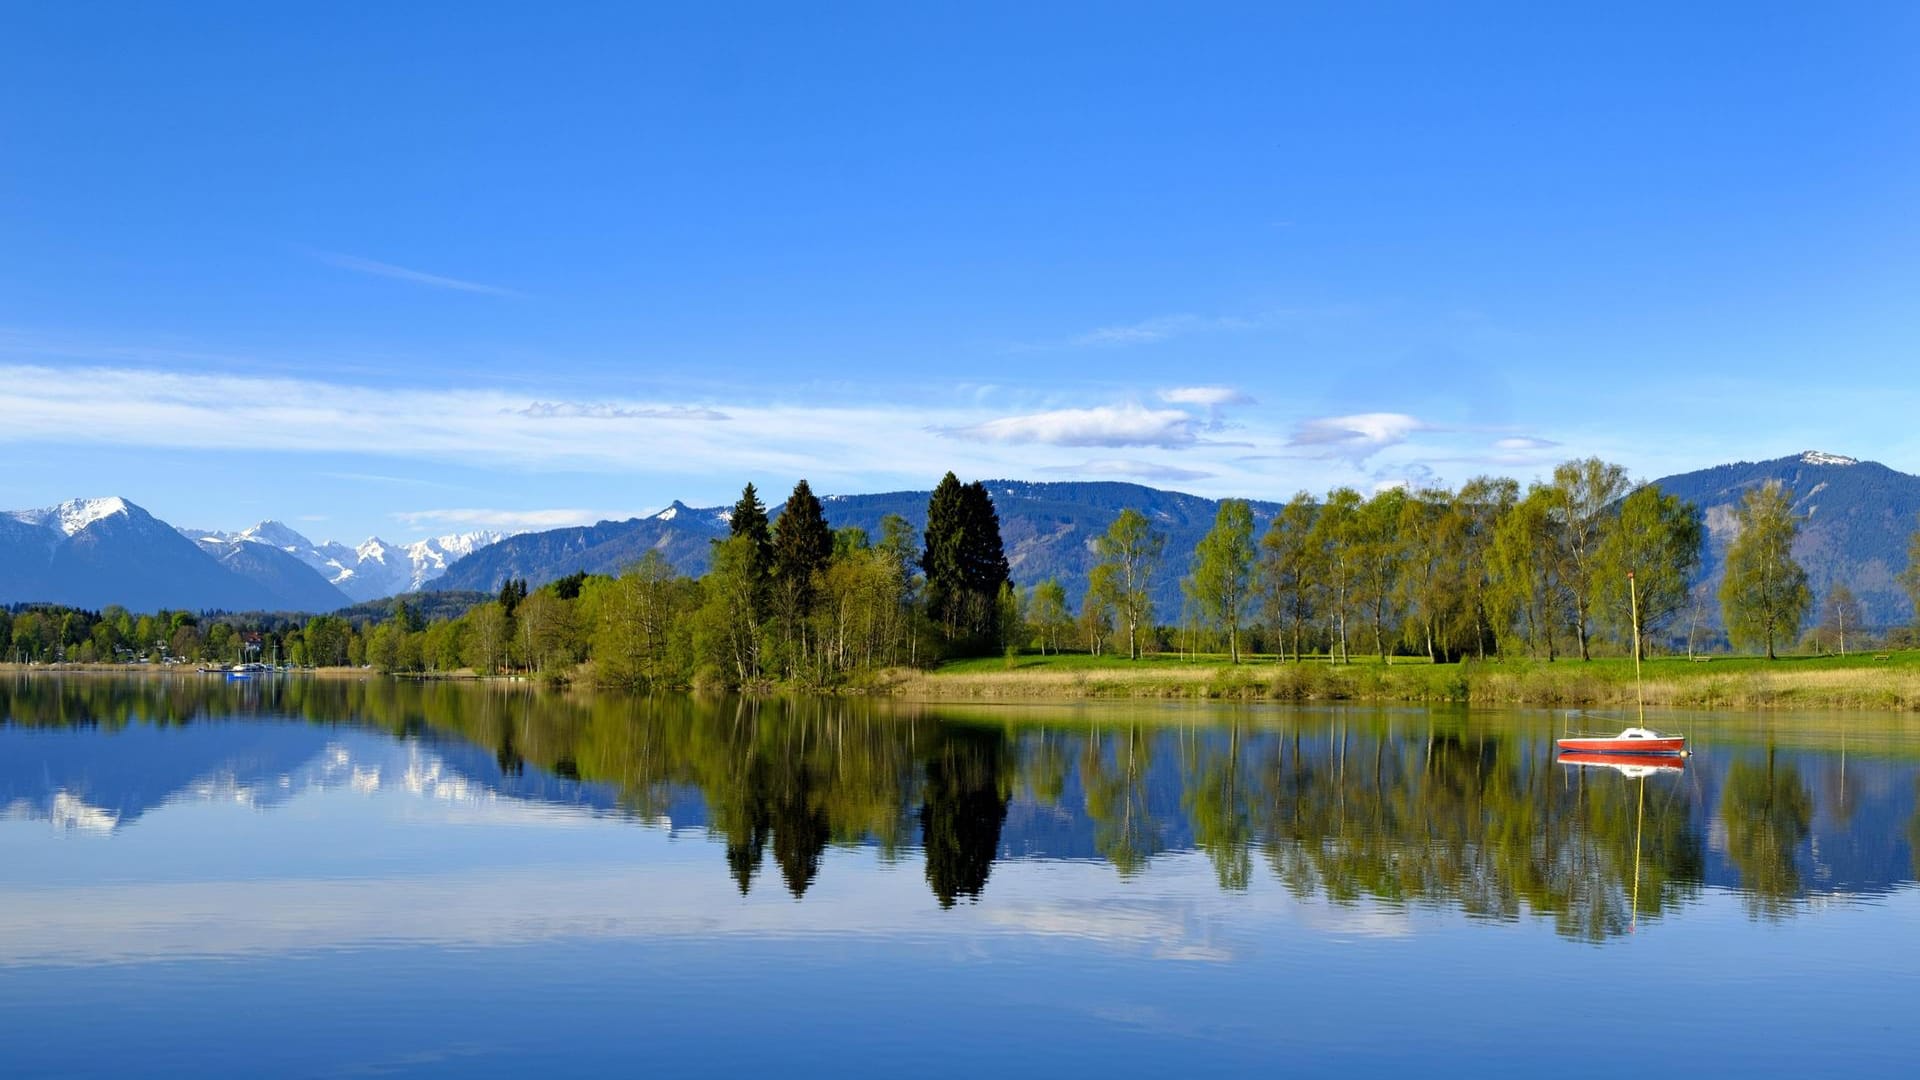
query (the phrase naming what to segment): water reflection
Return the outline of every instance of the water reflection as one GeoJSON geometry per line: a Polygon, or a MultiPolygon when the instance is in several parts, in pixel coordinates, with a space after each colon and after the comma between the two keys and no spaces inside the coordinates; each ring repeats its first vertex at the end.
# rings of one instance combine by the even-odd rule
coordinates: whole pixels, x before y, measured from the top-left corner
{"type": "Polygon", "coordinates": [[[716,839],[714,865],[744,897],[773,888],[801,900],[819,883],[830,848],[869,847],[890,863],[920,852],[927,890],[940,909],[982,901],[1003,860],[1097,859],[1130,881],[1170,853],[1201,852],[1222,891],[1245,891],[1263,873],[1300,898],[1395,909],[1422,905],[1500,921],[1544,916],[1562,936],[1600,942],[1683,909],[1709,888],[1737,889],[1753,916],[1777,920],[1804,910],[1807,897],[1881,892],[1911,878],[1920,828],[1912,754],[1709,737],[1687,770],[1638,777],[1556,764],[1545,721],[1455,713],[1366,710],[1203,712],[1173,708],[1091,710],[1083,713],[959,711],[856,700],[766,701],[559,695],[472,685],[296,680],[238,685],[189,679],[36,678],[1,683],[0,804],[6,816],[110,833],[188,791],[219,789],[271,807],[309,785],[383,781],[323,752],[330,727],[381,730],[435,759],[406,766],[450,793],[458,785],[546,804],[702,830],[716,839]],[[168,729],[235,717],[303,719],[313,739],[251,740],[268,725],[222,724],[218,740],[155,740],[168,729]],[[103,739],[27,740],[38,729],[120,733],[103,739]]]}

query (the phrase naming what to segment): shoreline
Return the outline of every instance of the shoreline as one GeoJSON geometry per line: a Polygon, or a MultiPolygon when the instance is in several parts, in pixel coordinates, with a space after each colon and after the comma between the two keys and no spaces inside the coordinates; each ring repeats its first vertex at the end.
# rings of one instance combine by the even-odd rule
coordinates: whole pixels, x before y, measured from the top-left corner
{"type": "MultiPolygon", "coordinates": [[[[1323,702],[1544,707],[1624,707],[1638,702],[1631,663],[1623,658],[1493,661],[1435,665],[1416,659],[1385,665],[1370,659],[1344,664],[1264,658],[1241,663],[1151,657],[1130,661],[1070,654],[1002,660],[958,660],[935,670],[886,669],[842,686],[822,688],[770,686],[754,696],[884,697],[925,704],[1162,701],[1323,702]]],[[[1665,657],[1646,662],[1641,691],[1649,707],[1693,709],[1822,709],[1920,712],[1920,651],[1873,655],[1781,658],[1715,657],[1705,663],[1665,657]]],[[[531,674],[482,675],[471,671],[384,674],[368,668],[333,668],[260,676],[257,681],[288,677],[370,681],[457,682],[600,693],[586,669],[562,676],[531,674]]],[[[0,663],[0,677],[102,676],[205,679],[217,676],[183,666],[0,663]]]]}

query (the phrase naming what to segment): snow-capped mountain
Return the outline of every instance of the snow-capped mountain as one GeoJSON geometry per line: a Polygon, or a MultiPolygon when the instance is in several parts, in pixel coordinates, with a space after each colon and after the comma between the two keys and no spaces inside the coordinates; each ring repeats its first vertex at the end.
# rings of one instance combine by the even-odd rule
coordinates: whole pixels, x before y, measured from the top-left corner
{"type": "Polygon", "coordinates": [[[373,537],[353,548],[333,540],[317,544],[282,522],[267,520],[233,534],[201,530],[180,530],[212,552],[236,550],[236,545],[272,549],[285,553],[313,570],[353,603],[416,591],[440,576],[453,561],[502,539],[504,534],[487,530],[455,534],[399,545],[373,537]]]}
{"type": "Polygon", "coordinates": [[[0,512],[0,602],[52,602],[96,609],[112,604],[148,611],[164,608],[247,610],[309,609],[326,611],[337,605],[327,584],[316,576],[303,581],[297,573],[289,582],[269,573],[264,579],[227,564],[218,554],[190,541],[140,507],[121,497],[70,500],[47,508],[0,512]]]}
{"type": "Polygon", "coordinates": [[[70,538],[94,523],[116,516],[128,518],[136,511],[144,515],[143,511],[119,497],[70,500],[48,508],[6,512],[8,516],[19,522],[58,532],[70,538]]]}

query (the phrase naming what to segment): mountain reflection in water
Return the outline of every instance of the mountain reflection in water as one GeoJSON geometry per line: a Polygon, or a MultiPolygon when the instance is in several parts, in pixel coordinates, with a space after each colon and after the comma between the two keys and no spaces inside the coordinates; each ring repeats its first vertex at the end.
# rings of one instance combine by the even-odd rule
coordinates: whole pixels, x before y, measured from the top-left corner
{"type": "Polygon", "coordinates": [[[1101,860],[1129,880],[1166,853],[1203,852],[1221,890],[1243,890],[1267,873],[1296,896],[1347,904],[1430,906],[1501,921],[1539,915],[1569,938],[1601,941],[1684,909],[1708,888],[1736,890],[1753,916],[1775,920],[1806,910],[1808,899],[1883,892],[1913,879],[1916,769],[1910,747],[1884,741],[1849,753],[1841,733],[1783,741],[1787,732],[1708,731],[1686,769],[1642,779],[1555,764],[1550,718],[1410,710],[1140,706],[1073,709],[965,709],[843,699],[761,700],[559,694],[465,684],[292,679],[238,685],[208,680],[31,677],[0,684],[0,813],[111,833],[176,800],[220,798],[270,810],[312,787],[400,782],[434,798],[505,797],[576,813],[622,816],[715,837],[714,874],[727,873],[743,896],[776,887],[802,900],[820,880],[829,847],[870,846],[888,863],[922,857],[927,888],[940,908],[981,901],[1003,860],[1101,860]],[[406,760],[382,764],[352,761],[331,734],[341,728],[387,733],[406,760]],[[95,729],[98,739],[44,738],[65,729],[95,729]]]}

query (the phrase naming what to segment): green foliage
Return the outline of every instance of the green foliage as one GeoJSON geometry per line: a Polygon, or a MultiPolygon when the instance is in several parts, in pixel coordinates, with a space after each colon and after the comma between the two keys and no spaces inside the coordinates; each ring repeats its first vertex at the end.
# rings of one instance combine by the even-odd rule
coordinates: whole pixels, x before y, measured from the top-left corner
{"type": "Polygon", "coordinates": [[[1589,645],[1592,632],[1592,616],[1611,579],[1606,575],[1604,555],[1614,505],[1631,487],[1623,467],[1592,457],[1557,465],[1550,487],[1555,556],[1560,563],[1559,576],[1564,586],[1569,607],[1571,627],[1583,660],[1590,659],[1589,645]]]}
{"type": "Polygon", "coordinates": [[[1129,507],[1122,510],[1103,535],[1095,539],[1094,548],[1099,565],[1111,568],[1105,583],[1119,623],[1125,630],[1129,658],[1138,659],[1141,651],[1140,635],[1152,625],[1153,613],[1152,591],[1154,578],[1164,554],[1166,536],[1153,529],[1147,517],[1137,509],[1129,507]]]}
{"type": "Polygon", "coordinates": [[[1898,578],[1900,585],[1907,595],[1912,608],[1915,628],[1920,628],[1920,529],[1916,529],[1909,537],[1907,553],[1907,565],[1898,578]]]}
{"type": "Polygon", "coordinates": [[[1192,573],[1193,593],[1206,620],[1226,635],[1229,653],[1234,663],[1240,662],[1240,629],[1251,592],[1254,547],[1251,509],[1245,501],[1229,499],[1221,502],[1214,526],[1196,548],[1192,573]]]}
{"type": "Polygon", "coordinates": [[[1314,544],[1312,532],[1317,512],[1310,495],[1304,491],[1295,495],[1275,518],[1261,542],[1261,554],[1258,570],[1258,585],[1262,600],[1262,612],[1277,637],[1289,643],[1293,660],[1300,660],[1303,635],[1319,609],[1316,599],[1320,577],[1319,551],[1314,544]]]}
{"type": "Polygon", "coordinates": [[[1065,587],[1056,578],[1049,578],[1035,585],[1029,594],[1026,618],[1042,655],[1059,652],[1072,629],[1072,614],[1069,608],[1065,587]]]}
{"type": "Polygon", "coordinates": [[[1790,492],[1776,483],[1748,491],[1737,514],[1738,534],[1729,548],[1720,595],[1725,621],[1736,643],[1764,646],[1766,657],[1774,659],[1778,642],[1792,642],[1811,608],[1812,598],[1805,571],[1793,558],[1791,548],[1798,529],[1790,492]]]}
{"type": "Polygon", "coordinates": [[[1010,574],[1004,551],[997,512],[982,482],[962,485],[951,471],[945,475],[930,497],[924,549],[920,564],[925,574],[927,606],[950,648],[959,653],[988,651],[998,644],[996,600],[1010,574]]]}
{"type": "Polygon", "coordinates": [[[1612,626],[1624,627],[1626,640],[1650,641],[1656,632],[1666,627],[1688,605],[1691,584],[1700,562],[1705,533],[1693,506],[1653,485],[1643,485],[1621,500],[1615,520],[1602,542],[1597,563],[1603,570],[1601,594],[1612,626]],[[1636,592],[1638,624],[1634,622],[1636,592]]]}

